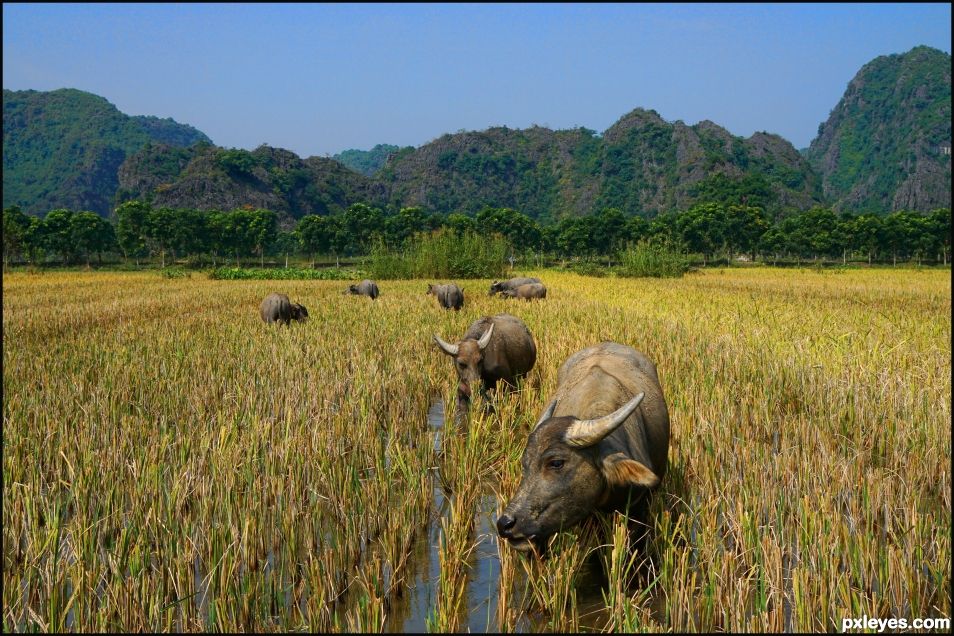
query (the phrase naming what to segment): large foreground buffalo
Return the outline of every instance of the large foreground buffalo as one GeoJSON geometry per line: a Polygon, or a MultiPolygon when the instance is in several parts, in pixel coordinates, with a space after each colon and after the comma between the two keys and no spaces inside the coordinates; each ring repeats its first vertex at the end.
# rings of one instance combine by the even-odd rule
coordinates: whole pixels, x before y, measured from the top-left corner
{"type": "Polygon", "coordinates": [[[519,286],[513,289],[501,291],[501,296],[505,298],[515,298],[527,300],[546,298],[547,292],[547,288],[541,283],[527,283],[519,286]]]}
{"type": "Polygon", "coordinates": [[[290,302],[289,298],[286,294],[270,293],[262,302],[260,306],[260,315],[263,321],[267,323],[279,322],[289,326],[291,320],[304,321],[308,316],[307,309],[302,305],[290,302]]]}
{"type": "Polygon", "coordinates": [[[452,283],[447,284],[428,284],[427,294],[435,295],[441,307],[445,309],[453,309],[458,311],[462,308],[464,301],[463,292],[458,285],[452,283]]]}
{"type": "Polygon", "coordinates": [[[345,293],[349,293],[355,295],[364,295],[368,296],[373,300],[379,296],[379,290],[377,284],[371,280],[366,279],[355,285],[350,285],[348,289],[345,293]]]}
{"type": "Polygon", "coordinates": [[[487,392],[494,389],[499,380],[510,386],[516,386],[516,381],[532,369],[536,360],[536,348],[533,338],[524,322],[511,314],[502,313],[492,317],[486,316],[475,321],[457,344],[449,344],[434,334],[434,340],[443,352],[453,358],[459,379],[458,390],[458,406],[465,409],[470,400],[474,384],[479,382],[481,394],[487,397],[487,392]]]}
{"type": "Polygon", "coordinates": [[[654,364],[643,354],[630,347],[611,342],[604,342],[571,355],[558,371],[558,386],[554,397],[530,434],[522,459],[523,476],[517,491],[497,521],[498,534],[518,551],[543,550],[549,537],[582,521],[596,511],[631,510],[645,511],[647,494],[658,485],[666,472],[669,441],[669,415],[654,364]]]}
{"type": "Polygon", "coordinates": [[[490,287],[489,291],[489,295],[492,296],[498,293],[515,289],[521,285],[533,283],[541,283],[541,279],[534,277],[518,277],[503,281],[494,281],[490,287]]]}

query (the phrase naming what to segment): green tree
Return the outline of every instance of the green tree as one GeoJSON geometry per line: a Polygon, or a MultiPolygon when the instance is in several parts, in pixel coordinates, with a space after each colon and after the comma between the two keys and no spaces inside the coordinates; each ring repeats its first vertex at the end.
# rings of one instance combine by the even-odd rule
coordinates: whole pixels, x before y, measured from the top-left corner
{"type": "Polygon", "coordinates": [[[515,210],[508,208],[496,208],[486,207],[476,214],[476,226],[479,233],[486,235],[497,233],[502,235],[513,246],[523,249],[535,249],[540,247],[540,229],[538,224],[525,215],[515,210]]]}
{"type": "Polygon", "coordinates": [[[597,253],[604,254],[611,254],[617,251],[628,242],[627,229],[627,220],[623,213],[617,208],[604,208],[595,216],[593,229],[592,246],[597,253]]]}
{"type": "Polygon", "coordinates": [[[125,258],[134,258],[138,267],[140,257],[144,256],[148,253],[147,244],[147,231],[148,219],[152,209],[149,204],[139,201],[128,201],[118,206],[114,211],[116,218],[116,226],[115,230],[117,242],[125,258]]]}
{"type": "Polygon", "coordinates": [[[451,213],[444,219],[444,226],[450,229],[459,237],[467,232],[476,231],[476,224],[473,218],[461,213],[451,213]]]}
{"type": "Polygon", "coordinates": [[[769,228],[768,218],[763,208],[752,205],[738,204],[740,205],[729,205],[725,212],[723,223],[721,230],[723,243],[730,261],[737,251],[749,253],[754,261],[757,247],[762,236],[769,228]]]}
{"type": "Polygon", "coordinates": [[[370,249],[372,238],[385,232],[384,214],[381,210],[362,203],[352,205],[342,214],[333,243],[333,248],[336,252],[350,255],[365,253],[370,249]]]}
{"type": "Polygon", "coordinates": [[[404,207],[396,215],[387,219],[386,230],[389,245],[396,247],[400,246],[417,233],[430,231],[434,229],[432,217],[419,207],[404,207]]]}
{"type": "Polygon", "coordinates": [[[115,243],[115,236],[113,226],[108,221],[92,211],[82,211],[73,214],[70,219],[70,231],[75,249],[84,255],[88,269],[90,265],[90,253],[97,252],[101,256],[102,252],[112,248],[115,243]]]}
{"type": "Polygon", "coordinates": [[[943,261],[944,265],[947,265],[951,252],[951,224],[952,226],[951,212],[949,208],[940,208],[932,211],[929,216],[930,221],[929,226],[934,238],[936,246],[943,261]]]}
{"type": "Polygon", "coordinates": [[[688,210],[677,215],[675,221],[676,232],[689,251],[702,254],[704,265],[718,246],[723,243],[724,213],[721,204],[710,202],[694,205],[688,210]]]}
{"type": "Polygon", "coordinates": [[[249,235],[248,242],[260,256],[261,260],[261,266],[264,267],[264,253],[267,246],[274,241],[277,230],[277,216],[273,211],[265,209],[257,209],[252,212],[248,228],[249,235]]]}
{"type": "Polygon", "coordinates": [[[63,264],[69,264],[75,254],[75,246],[73,237],[71,220],[73,215],[72,211],[65,209],[56,209],[48,212],[43,221],[44,247],[50,251],[61,255],[63,264]]]}
{"type": "Polygon", "coordinates": [[[23,237],[24,250],[30,263],[34,265],[43,257],[47,245],[46,236],[46,225],[43,219],[31,216],[28,225],[24,230],[23,237]]]}
{"type": "Polygon", "coordinates": [[[15,254],[20,254],[24,251],[26,235],[30,225],[30,217],[23,213],[19,206],[15,206],[6,207],[3,211],[3,237],[4,265],[8,267],[11,256],[15,254]]]}
{"type": "Polygon", "coordinates": [[[167,252],[171,253],[174,262],[176,256],[176,249],[181,240],[180,214],[178,210],[168,207],[164,207],[151,210],[147,218],[145,238],[151,252],[160,254],[161,266],[165,268],[167,252]]]}
{"type": "Polygon", "coordinates": [[[596,224],[594,217],[568,217],[561,220],[557,226],[556,243],[559,250],[566,256],[588,256],[594,253],[593,235],[596,224]]]}
{"type": "Polygon", "coordinates": [[[862,214],[853,218],[849,232],[849,249],[862,252],[867,255],[868,263],[871,264],[873,256],[878,250],[881,231],[882,220],[879,216],[872,214],[862,214]]]}
{"type": "Polygon", "coordinates": [[[334,239],[338,232],[338,217],[331,217],[315,215],[308,215],[299,220],[295,231],[301,248],[310,255],[313,268],[316,254],[325,254],[331,252],[333,248],[334,239]]]}

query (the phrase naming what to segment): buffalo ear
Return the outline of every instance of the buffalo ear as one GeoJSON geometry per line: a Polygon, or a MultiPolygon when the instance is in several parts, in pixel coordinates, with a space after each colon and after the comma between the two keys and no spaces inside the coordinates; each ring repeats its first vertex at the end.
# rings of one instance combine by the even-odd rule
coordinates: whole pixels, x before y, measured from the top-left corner
{"type": "Polygon", "coordinates": [[[627,457],[621,453],[616,453],[602,459],[602,472],[610,485],[619,487],[632,486],[638,486],[648,488],[654,488],[659,484],[660,478],[649,468],[641,462],[627,457]]]}

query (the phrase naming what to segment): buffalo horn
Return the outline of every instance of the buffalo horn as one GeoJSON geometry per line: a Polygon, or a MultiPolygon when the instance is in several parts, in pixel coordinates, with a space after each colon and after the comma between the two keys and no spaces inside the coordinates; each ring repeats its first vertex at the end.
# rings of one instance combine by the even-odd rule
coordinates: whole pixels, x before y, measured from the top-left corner
{"type": "Polygon", "coordinates": [[[545,410],[533,428],[535,429],[541,425],[546,420],[551,418],[556,407],[557,402],[556,398],[550,402],[550,403],[545,410]]]}
{"type": "Polygon", "coordinates": [[[568,428],[565,434],[564,441],[569,445],[577,447],[586,447],[596,444],[608,435],[627,419],[644,398],[644,393],[640,393],[624,405],[612,413],[596,419],[588,420],[578,420],[568,428]]]}
{"type": "Polygon", "coordinates": [[[456,344],[450,344],[446,342],[436,335],[433,336],[435,341],[442,350],[447,354],[453,356],[457,356],[459,351],[459,346],[456,344]]]}
{"type": "Polygon", "coordinates": [[[481,337],[478,341],[478,346],[481,351],[485,349],[489,343],[491,338],[492,333],[495,325],[491,323],[490,327],[481,337]]]}

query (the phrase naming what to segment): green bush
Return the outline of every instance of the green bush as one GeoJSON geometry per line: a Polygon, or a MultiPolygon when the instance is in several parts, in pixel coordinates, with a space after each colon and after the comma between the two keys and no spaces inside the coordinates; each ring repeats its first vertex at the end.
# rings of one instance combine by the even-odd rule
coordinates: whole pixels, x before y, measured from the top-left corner
{"type": "Polygon", "coordinates": [[[464,279],[501,277],[504,273],[507,265],[505,259],[509,251],[509,243],[499,236],[483,237],[469,230],[459,234],[446,230],[438,230],[431,233],[421,233],[410,239],[402,251],[394,251],[387,248],[382,241],[375,243],[366,262],[365,267],[370,277],[376,279],[464,279]]]}
{"type": "Polygon", "coordinates": [[[680,277],[689,270],[689,261],[687,256],[668,244],[657,242],[650,242],[643,240],[635,245],[631,245],[618,256],[620,264],[616,269],[617,275],[627,277],[680,277]]]}
{"type": "Polygon", "coordinates": [[[172,266],[159,270],[161,275],[165,278],[171,279],[186,278],[191,278],[191,274],[182,267],[172,266]]]}
{"type": "Polygon", "coordinates": [[[287,268],[252,268],[220,267],[209,271],[209,278],[216,280],[351,280],[364,277],[364,272],[354,269],[333,268],[319,269],[287,268]]]}

